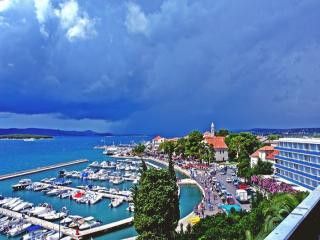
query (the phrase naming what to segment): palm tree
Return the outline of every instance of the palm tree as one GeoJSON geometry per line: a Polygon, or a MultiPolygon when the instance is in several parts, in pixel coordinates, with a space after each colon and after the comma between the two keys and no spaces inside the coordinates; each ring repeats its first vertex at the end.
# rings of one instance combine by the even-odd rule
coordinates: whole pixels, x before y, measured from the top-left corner
{"type": "Polygon", "coordinates": [[[201,159],[203,159],[207,164],[208,165],[215,160],[215,152],[212,146],[209,145],[205,143],[202,143],[201,146],[201,159]]]}

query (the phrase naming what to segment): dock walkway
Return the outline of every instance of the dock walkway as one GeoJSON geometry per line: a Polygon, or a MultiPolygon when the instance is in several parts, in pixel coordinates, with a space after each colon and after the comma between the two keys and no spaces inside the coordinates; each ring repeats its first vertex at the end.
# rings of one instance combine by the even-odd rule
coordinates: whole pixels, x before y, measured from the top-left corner
{"type": "Polygon", "coordinates": [[[0,181],[6,180],[8,179],[22,176],[36,173],[54,169],[64,167],[78,164],[87,162],[90,160],[86,159],[78,159],[80,160],[68,161],[70,162],[59,163],[47,166],[40,167],[33,169],[20,171],[12,173],[1,175],[0,176],[0,181]]]}
{"type": "Polygon", "coordinates": [[[91,236],[113,231],[117,229],[131,225],[132,225],[133,221],[133,217],[131,217],[117,221],[112,223],[106,224],[93,228],[87,230],[79,231],[79,233],[77,236],[76,230],[71,228],[65,227],[56,223],[54,223],[34,217],[32,217],[24,215],[24,216],[20,213],[9,210],[8,209],[0,208],[0,214],[4,215],[18,219],[24,219],[25,221],[30,223],[34,225],[38,225],[46,229],[53,230],[58,232],[59,231],[65,235],[69,236],[73,239],[86,239],[90,237],[91,236]]]}

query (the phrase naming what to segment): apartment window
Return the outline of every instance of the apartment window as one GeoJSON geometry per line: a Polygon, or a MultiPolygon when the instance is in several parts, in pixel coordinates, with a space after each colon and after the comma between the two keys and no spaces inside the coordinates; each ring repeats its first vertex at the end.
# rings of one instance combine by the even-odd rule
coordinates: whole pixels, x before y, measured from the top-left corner
{"type": "Polygon", "coordinates": [[[304,171],[304,167],[301,165],[299,165],[299,169],[300,171],[304,171]]]}
{"type": "Polygon", "coordinates": [[[305,150],[309,150],[309,144],[305,143],[307,144],[304,144],[304,148],[305,150]]]}
{"type": "Polygon", "coordinates": [[[317,144],[317,151],[320,151],[320,144],[317,144]]]}
{"type": "Polygon", "coordinates": [[[313,156],[311,156],[310,159],[312,163],[317,163],[317,157],[313,156]]]}
{"type": "Polygon", "coordinates": [[[293,143],[293,148],[297,149],[298,148],[297,143],[293,143]]]}
{"type": "Polygon", "coordinates": [[[302,183],[304,183],[304,177],[303,176],[299,176],[299,181],[302,183]]]}
{"type": "Polygon", "coordinates": [[[317,185],[318,185],[316,181],[312,180],[312,185],[313,187],[317,187],[317,185]]]}
{"type": "Polygon", "coordinates": [[[294,164],[294,169],[297,169],[298,171],[298,164],[294,164]]]}
{"type": "Polygon", "coordinates": [[[316,151],[317,149],[317,148],[315,144],[310,144],[310,147],[312,151],[316,151]]]}
{"type": "Polygon", "coordinates": [[[311,172],[313,175],[317,175],[317,169],[311,168],[311,172]]]}
{"type": "Polygon", "coordinates": [[[306,173],[310,173],[310,167],[305,167],[305,171],[306,173]]]}
{"type": "Polygon", "coordinates": [[[294,179],[294,180],[298,181],[298,175],[296,174],[293,175],[294,179]]]}
{"type": "Polygon", "coordinates": [[[293,178],[293,175],[290,171],[289,173],[289,177],[292,178],[293,178]]]}
{"type": "Polygon", "coordinates": [[[306,178],[305,181],[306,184],[309,185],[310,185],[310,179],[308,178],[306,178]]]}
{"type": "Polygon", "coordinates": [[[303,144],[299,143],[299,145],[298,143],[299,149],[304,149],[303,144]]]}
{"type": "Polygon", "coordinates": [[[304,160],[308,162],[310,162],[310,156],[306,155],[304,155],[304,160]]]}

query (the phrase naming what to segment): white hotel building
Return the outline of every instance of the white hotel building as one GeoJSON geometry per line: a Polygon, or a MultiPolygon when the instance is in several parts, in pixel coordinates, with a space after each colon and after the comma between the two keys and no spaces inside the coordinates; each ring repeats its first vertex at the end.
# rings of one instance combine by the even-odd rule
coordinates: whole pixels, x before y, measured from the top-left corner
{"type": "Polygon", "coordinates": [[[295,184],[306,188],[312,190],[316,188],[320,183],[320,139],[310,138],[280,138],[277,145],[276,149],[279,150],[279,154],[276,157],[275,169],[276,169],[275,175],[285,179],[295,184]]]}

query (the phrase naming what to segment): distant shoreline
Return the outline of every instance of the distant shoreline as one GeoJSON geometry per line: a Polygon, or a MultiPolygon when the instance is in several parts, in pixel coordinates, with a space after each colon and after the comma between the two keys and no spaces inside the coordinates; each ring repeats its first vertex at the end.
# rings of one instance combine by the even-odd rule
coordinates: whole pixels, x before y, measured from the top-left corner
{"type": "Polygon", "coordinates": [[[46,135],[41,135],[25,134],[7,134],[5,135],[0,135],[0,139],[5,140],[38,140],[47,139],[51,139],[54,137],[46,135]]]}

